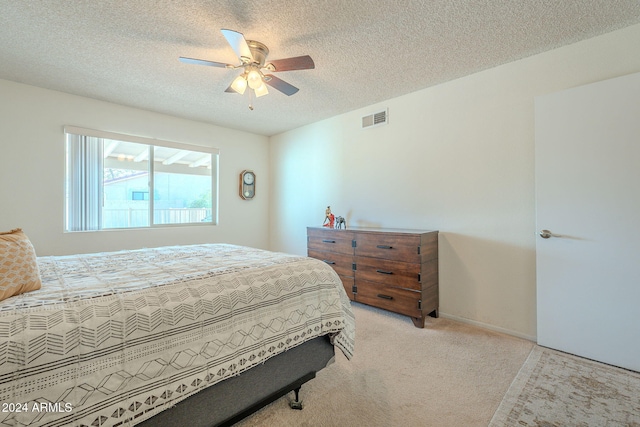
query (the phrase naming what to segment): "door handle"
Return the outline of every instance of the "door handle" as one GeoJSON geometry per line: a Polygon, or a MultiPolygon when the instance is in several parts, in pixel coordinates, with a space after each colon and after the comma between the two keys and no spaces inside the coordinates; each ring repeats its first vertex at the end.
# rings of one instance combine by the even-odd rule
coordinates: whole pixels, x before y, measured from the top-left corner
{"type": "Polygon", "coordinates": [[[563,236],[559,235],[553,233],[549,230],[544,229],[540,231],[539,234],[542,238],[547,239],[551,237],[561,237],[563,236]]]}

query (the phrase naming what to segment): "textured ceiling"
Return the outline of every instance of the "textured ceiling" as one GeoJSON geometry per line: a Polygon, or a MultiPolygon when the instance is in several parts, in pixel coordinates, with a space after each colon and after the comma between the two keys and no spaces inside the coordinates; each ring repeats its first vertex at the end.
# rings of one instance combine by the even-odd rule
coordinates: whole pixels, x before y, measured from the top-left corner
{"type": "Polygon", "coordinates": [[[272,135],[486,69],[640,22],[640,1],[636,0],[210,0],[0,0],[0,78],[266,135],[272,135]],[[276,75],[301,89],[290,98],[271,88],[269,95],[254,101],[255,109],[250,112],[248,90],[244,96],[223,92],[239,71],[180,63],[179,55],[222,62],[239,63],[219,29],[230,28],[269,46],[269,60],[310,54],[317,67],[313,70],[281,72],[276,75]]]}

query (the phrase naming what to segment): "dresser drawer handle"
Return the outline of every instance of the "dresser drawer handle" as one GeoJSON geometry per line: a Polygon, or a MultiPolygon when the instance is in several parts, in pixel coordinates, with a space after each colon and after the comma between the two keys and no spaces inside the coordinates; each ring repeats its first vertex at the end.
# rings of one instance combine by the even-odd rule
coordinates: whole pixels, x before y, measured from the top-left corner
{"type": "Polygon", "coordinates": [[[325,243],[336,243],[336,241],[334,240],[324,240],[323,238],[322,242],[325,243]]]}
{"type": "Polygon", "coordinates": [[[384,299],[391,300],[393,300],[393,297],[391,296],[386,295],[382,294],[377,294],[377,297],[384,299]]]}
{"type": "Polygon", "coordinates": [[[331,265],[335,265],[335,262],[327,260],[323,260],[323,262],[324,262],[331,265]]]}
{"type": "Polygon", "coordinates": [[[392,275],[393,273],[393,272],[381,270],[376,270],[376,272],[381,274],[392,275]]]}
{"type": "Polygon", "coordinates": [[[392,246],[384,245],[377,245],[376,247],[380,249],[390,249],[394,248],[392,246]]]}

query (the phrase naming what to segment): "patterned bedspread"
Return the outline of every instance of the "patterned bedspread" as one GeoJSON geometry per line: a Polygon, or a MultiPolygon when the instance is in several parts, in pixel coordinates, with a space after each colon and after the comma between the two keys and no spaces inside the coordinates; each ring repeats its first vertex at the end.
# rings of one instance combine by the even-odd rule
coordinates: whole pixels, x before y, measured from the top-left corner
{"type": "Polygon", "coordinates": [[[0,425],[65,426],[127,426],[136,424],[206,387],[262,363],[269,358],[316,336],[331,334],[335,345],[350,359],[353,350],[355,326],[348,299],[339,278],[330,267],[318,260],[230,245],[195,245],[70,256],[40,257],[38,261],[43,284],[39,290],[0,301],[0,425]]]}

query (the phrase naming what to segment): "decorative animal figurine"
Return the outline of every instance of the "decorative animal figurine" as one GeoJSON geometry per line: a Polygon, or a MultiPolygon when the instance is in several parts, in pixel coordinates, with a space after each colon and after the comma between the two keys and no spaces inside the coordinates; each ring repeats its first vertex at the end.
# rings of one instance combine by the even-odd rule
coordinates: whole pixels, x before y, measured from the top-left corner
{"type": "Polygon", "coordinates": [[[337,216],[336,218],[335,216],[335,228],[339,229],[343,229],[342,228],[343,225],[346,230],[347,226],[346,223],[345,218],[341,216],[337,216]]]}

